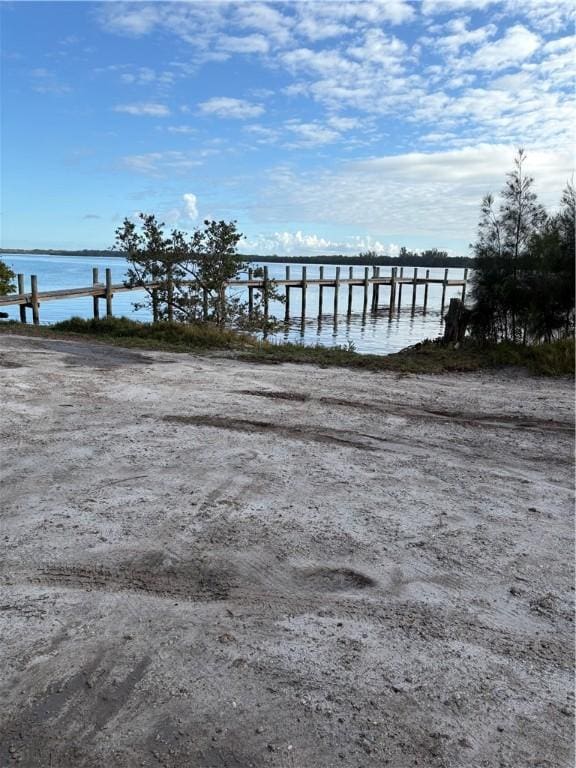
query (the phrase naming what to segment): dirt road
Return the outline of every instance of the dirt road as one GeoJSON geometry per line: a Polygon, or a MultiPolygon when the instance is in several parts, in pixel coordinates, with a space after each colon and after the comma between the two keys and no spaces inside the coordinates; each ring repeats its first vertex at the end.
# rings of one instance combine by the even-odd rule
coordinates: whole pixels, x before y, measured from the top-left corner
{"type": "Polygon", "coordinates": [[[411,377],[289,365],[273,366],[206,357],[126,351],[98,345],[0,336],[1,450],[2,454],[0,631],[3,663],[0,703],[0,764],[62,768],[156,766],[204,768],[453,767],[566,768],[573,765],[573,382],[499,373],[411,377]]]}

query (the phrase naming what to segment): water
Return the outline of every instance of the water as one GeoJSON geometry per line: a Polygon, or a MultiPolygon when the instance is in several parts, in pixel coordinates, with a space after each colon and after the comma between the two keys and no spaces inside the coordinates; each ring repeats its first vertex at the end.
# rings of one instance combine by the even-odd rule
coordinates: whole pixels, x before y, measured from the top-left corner
{"type": "MultiPolygon", "coordinates": [[[[352,317],[346,317],[348,286],[341,286],[339,296],[339,314],[335,319],[332,313],[334,289],[324,288],[323,317],[318,319],[318,286],[307,286],[306,319],[301,320],[301,291],[293,288],[290,293],[290,310],[293,318],[273,337],[280,341],[298,341],[306,344],[343,345],[353,344],[355,349],[360,352],[383,354],[394,352],[423,340],[441,335],[443,329],[440,310],[442,285],[429,285],[428,312],[424,315],[422,311],[424,287],[419,285],[415,314],[411,312],[412,286],[403,286],[402,309],[390,319],[388,311],[389,287],[380,287],[380,303],[382,307],[377,314],[362,314],[363,289],[357,286],[353,290],[352,317]]],[[[4,254],[0,257],[17,273],[24,273],[28,291],[30,274],[37,274],[39,291],[87,286],[92,284],[92,267],[98,266],[102,282],[105,268],[111,268],[113,283],[123,283],[126,270],[125,259],[40,255],[4,254]]],[[[75,316],[92,317],[92,297],[80,297],[74,299],[46,302],[40,306],[41,323],[52,323],[75,316]]],[[[114,295],[113,310],[116,316],[124,315],[139,320],[151,320],[150,312],[146,309],[135,311],[132,304],[144,297],[144,292],[131,292],[114,295]]],[[[268,264],[270,278],[285,279],[285,264],[268,264]]],[[[272,301],[269,312],[281,320],[284,316],[284,306],[272,301]]],[[[319,278],[319,265],[307,264],[307,280],[319,278]]],[[[448,287],[446,293],[446,308],[451,297],[461,297],[461,287],[448,287]]],[[[464,269],[454,268],[449,271],[449,279],[463,279],[464,269]]],[[[324,265],[324,276],[327,280],[335,274],[335,265],[324,265]]],[[[12,319],[18,319],[18,307],[2,307],[12,319]]],[[[301,272],[301,266],[291,264],[291,278],[297,279],[301,272]]],[[[432,268],[429,277],[443,278],[443,268],[432,268]]],[[[354,266],[354,277],[363,277],[364,269],[360,266],[354,266]]],[[[380,267],[380,276],[390,275],[392,267],[380,267]]],[[[341,265],[341,278],[348,278],[348,268],[341,265]]],[[[405,276],[411,276],[414,269],[405,267],[405,276]]],[[[424,277],[425,269],[419,269],[419,277],[424,277]]],[[[101,301],[101,314],[106,310],[101,301]]]]}

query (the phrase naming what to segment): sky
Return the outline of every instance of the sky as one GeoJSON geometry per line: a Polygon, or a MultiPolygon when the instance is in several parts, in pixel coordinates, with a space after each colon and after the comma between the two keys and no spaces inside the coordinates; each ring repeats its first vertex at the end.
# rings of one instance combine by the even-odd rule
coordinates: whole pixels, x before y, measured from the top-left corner
{"type": "Polygon", "coordinates": [[[154,212],[168,227],[191,231],[206,219],[235,220],[244,236],[241,252],[278,255],[355,254],[369,250],[396,255],[400,246],[418,250],[435,247],[466,256],[475,237],[482,196],[501,190],[518,146],[522,146],[541,201],[553,211],[574,170],[574,23],[576,4],[570,0],[323,0],[280,2],[28,2],[0,2],[2,46],[1,153],[2,218],[0,243],[3,248],[109,248],[124,218],[154,212]]]}

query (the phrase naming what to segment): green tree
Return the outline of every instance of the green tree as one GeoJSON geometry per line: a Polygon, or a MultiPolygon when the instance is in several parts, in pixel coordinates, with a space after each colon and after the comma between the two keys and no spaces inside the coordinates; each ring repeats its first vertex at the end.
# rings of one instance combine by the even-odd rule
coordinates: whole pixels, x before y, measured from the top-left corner
{"type": "Polygon", "coordinates": [[[535,243],[545,233],[549,220],[533,189],[533,178],[525,174],[523,166],[526,158],[525,150],[519,149],[515,158],[513,171],[507,174],[507,180],[501,195],[501,202],[497,212],[493,195],[487,195],[482,202],[477,242],[472,246],[475,257],[472,294],[474,302],[472,318],[472,330],[476,336],[489,341],[510,340],[516,342],[525,342],[537,337],[536,327],[537,303],[535,289],[537,276],[550,271],[550,259],[540,248],[540,255],[545,258],[538,258],[535,243]]]}
{"type": "Polygon", "coordinates": [[[15,277],[14,273],[8,265],[4,262],[0,260],[0,295],[6,295],[14,292],[16,288],[12,281],[15,277]]]}
{"type": "Polygon", "coordinates": [[[271,280],[260,290],[255,292],[252,313],[242,294],[229,290],[229,284],[240,276],[248,267],[236,248],[243,236],[237,229],[236,222],[204,220],[204,227],[195,229],[190,237],[175,228],[166,236],[163,225],[151,214],[140,214],[140,226],[126,218],[116,233],[116,246],[125,252],[129,265],[126,282],[129,287],[141,287],[147,294],[145,301],[134,306],[152,308],[154,319],[185,322],[211,321],[219,326],[268,331],[272,329],[276,321],[266,313],[265,307],[271,299],[282,300],[271,280]]]}
{"type": "Polygon", "coordinates": [[[573,185],[568,184],[562,194],[560,211],[557,215],[549,217],[541,231],[533,236],[530,246],[532,267],[527,279],[530,295],[529,317],[528,326],[530,337],[550,341],[556,336],[569,335],[574,332],[574,300],[576,287],[575,274],[575,238],[576,194],[573,185]]]}

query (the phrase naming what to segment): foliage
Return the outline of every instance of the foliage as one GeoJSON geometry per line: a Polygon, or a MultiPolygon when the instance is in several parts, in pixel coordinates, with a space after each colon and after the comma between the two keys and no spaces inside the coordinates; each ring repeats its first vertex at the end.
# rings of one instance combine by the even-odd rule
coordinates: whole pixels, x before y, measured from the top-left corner
{"type": "Polygon", "coordinates": [[[448,348],[439,340],[428,340],[394,354],[386,355],[359,354],[344,347],[307,346],[299,344],[276,344],[263,342],[242,354],[243,359],[274,364],[285,363],[315,364],[324,367],[343,367],[377,371],[393,371],[401,374],[463,372],[510,367],[522,367],[538,375],[553,376],[574,376],[574,339],[564,339],[550,343],[530,346],[509,343],[491,344],[481,344],[469,339],[457,349],[448,348]]]}
{"type": "Polygon", "coordinates": [[[474,302],[472,317],[472,333],[476,338],[491,342],[506,341],[521,343],[547,341],[570,334],[574,324],[574,191],[569,184],[562,197],[562,211],[556,216],[548,216],[533,190],[533,178],[524,173],[525,152],[520,148],[514,162],[514,170],[508,175],[498,212],[491,194],[483,198],[477,243],[472,246],[475,256],[472,295],[474,302]]]}
{"type": "Polygon", "coordinates": [[[12,281],[15,277],[14,273],[8,265],[4,262],[0,260],[0,295],[6,295],[14,292],[16,288],[12,281]]]}
{"type": "Polygon", "coordinates": [[[227,290],[227,285],[240,276],[247,266],[236,247],[243,236],[236,228],[236,222],[214,221],[204,220],[204,229],[196,228],[190,238],[181,231],[173,229],[169,235],[164,234],[164,224],[157,221],[153,214],[140,214],[141,228],[129,219],[124,220],[123,226],[116,231],[116,245],[125,252],[129,265],[126,283],[130,288],[141,287],[147,292],[147,300],[135,308],[146,306],[152,308],[154,319],[185,322],[211,322],[221,328],[228,327],[268,331],[273,328],[276,319],[267,315],[266,306],[272,299],[282,301],[275,288],[273,281],[268,281],[262,290],[255,290],[252,311],[241,295],[227,290]]]}
{"type": "Polygon", "coordinates": [[[223,329],[211,324],[185,324],[176,322],[146,323],[134,321],[124,317],[95,320],[75,317],[55,324],[49,328],[57,332],[80,334],[112,340],[127,342],[132,346],[137,346],[184,351],[200,349],[241,349],[257,344],[256,339],[247,334],[228,329],[223,329]]]}

